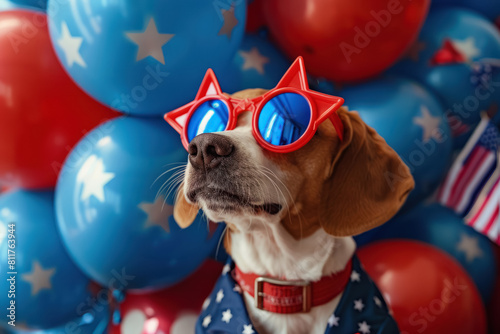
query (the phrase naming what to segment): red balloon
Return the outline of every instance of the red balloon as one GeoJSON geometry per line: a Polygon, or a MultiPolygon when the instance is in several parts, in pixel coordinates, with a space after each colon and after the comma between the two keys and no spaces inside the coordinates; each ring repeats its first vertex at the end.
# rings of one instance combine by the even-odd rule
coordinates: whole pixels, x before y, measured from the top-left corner
{"type": "MultiPolygon", "coordinates": [[[[497,279],[495,285],[490,301],[487,306],[488,321],[489,329],[491,334],[496,334],[500,333],[500,275],[497,275],[497,279]]],[[[497,268],[500,268],[500,246],[496,245],[495,248],[495,253],[497,261],[497,268]]]]}
{"type": "Polygon", "coordinates": [[[310,74],[336,81],[356,81],[374,76],[389,68],[410,47],[417,37],[428,11],[430,0],[401,1],[397,0],[306,0],[266,0],[262,3],[267,24],[277,44],[293,59],[300,55],[304,57],[307,70],[310,74]]]}
{"type": "Polygon", "coordinates": [[[366,270],[378,286],[393,312],[394,317],[398,324],[402,334],[417,334],[468,333],[481,334],[486,333],[486,323],[485,310],[478,292],[473,282],[457,262],[443,252],[431,246],[422,243],[411,241],[390,240],[371,244],[359,250],[358,255],[366,270]]]}
{"type": "Polygon", "coordinates": [[[0,11],[0,158],[0,184],[13,187],[34,188],[46,188],[55,186],[58,173],[65,158],[73,146],[87,132],[102,122],[113,117],[117,114],[94,100],[76,86],[62,68],[53,50],[48,31],[46,15],[40,12],[26,10],[0,11]]]}
{"type": "Polygon", "coordinates": [[[261,28],[265,26],[265,19],[262,10],[262,0],[254,0],[249,2],[247,9],[246,32],[255,32],[261,28]]]}
{"type": "Polygon", "coordinates": [[[210,293],[222,271],[222,265],[214,260],[207,260],[200,269],[178,284],[174,286],[159,291],[142,294],[136,294],[128,293],[123,301],[120,305],[121,320],[120,324],[111,326],[110,334],[130,333],[153,334],[157,333],[170,334],[183,334],[194,333],[194,326],[202,307],[203,302],[210,293]]]}

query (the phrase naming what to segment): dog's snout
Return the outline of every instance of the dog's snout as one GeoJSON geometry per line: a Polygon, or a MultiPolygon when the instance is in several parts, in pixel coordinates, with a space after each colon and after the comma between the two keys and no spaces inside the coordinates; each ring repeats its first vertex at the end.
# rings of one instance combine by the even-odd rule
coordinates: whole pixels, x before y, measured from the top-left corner
{"type": "Polygon", "coordinates": [[[234,146],[230,139],[221,135],[209,133],[205,134],[201,134],[195,137],[188,146],[189,160],[194,168],[202,168],[209,169],[217,167],[223,159],[231,156],[234,151],[234,146]]]}

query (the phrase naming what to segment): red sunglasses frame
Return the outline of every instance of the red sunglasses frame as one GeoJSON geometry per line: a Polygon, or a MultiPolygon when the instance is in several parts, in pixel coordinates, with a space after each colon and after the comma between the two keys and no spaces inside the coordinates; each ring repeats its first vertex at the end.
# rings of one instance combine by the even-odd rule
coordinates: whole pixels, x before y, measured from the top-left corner
{"type": "Polygon", "coordinates": [[[187,132],[190,119],[197,108],[206,101],[213,100],[220,100],[226,104],[228,111],[228,123],[224,131],[233,130],[236,126],[238,115],[247,111],[253,112],[252,125],[253,136],[262,147],[270,151],[278,153],[286,153],[294,151],[305,145],[314,135],[320,124],[327,119],[331,120],[340,140],[343,140],[343,124],[336,112],[342,105],[344,101],[342,98],[320,93],[309,89],[303,58],[299,56],[290,67],[275,88],[261,96],[251,99],[238,99],[226,96],[222,92],[217,79],[212,69],[208,69],[197,94],[195,100],[177,109],[165,114],[164,118],[181,136],[182,142],[187,151],[189,145],[187,132]],[[258,120],[263,107],[266,103],[276,96],[285,93],[294,93],[303,96],[309,103],[311,116],[309,124],[306,130],[298,140],[288,145],[279,146],[268,143],[261,135],[258,129],[258,120]]]}

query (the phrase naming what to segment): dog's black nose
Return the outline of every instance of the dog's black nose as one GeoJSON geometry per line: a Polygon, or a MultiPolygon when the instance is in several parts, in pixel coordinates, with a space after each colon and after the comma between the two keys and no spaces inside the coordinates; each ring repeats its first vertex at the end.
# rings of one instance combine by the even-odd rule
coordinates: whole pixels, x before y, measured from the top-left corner
{"type": "Polygon", "coordinates": [[[194,168],[199,169],[204,167],[206,170],[214,168],[218,166],[224,158],[230,157],[234,150],[234,146],[229,138],[218,134],[207,133],[205,134],[201,134],[195,137],[188,146],[189,160],[194,168]]]}

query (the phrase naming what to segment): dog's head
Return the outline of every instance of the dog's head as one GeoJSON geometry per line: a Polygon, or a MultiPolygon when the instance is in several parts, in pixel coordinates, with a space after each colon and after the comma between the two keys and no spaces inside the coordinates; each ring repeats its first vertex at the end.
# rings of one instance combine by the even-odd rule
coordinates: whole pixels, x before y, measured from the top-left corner
{"type": "MultiPolygon", "coordinates": [[[[323,122],[309,142],[299,149],[290,153],[275,153],[262,148],[252,134],[252,112],[240,113],[234,130],[197,135],[188,145],[189,158],[184,180],[180,188],[174,210],[174,217],[181,227],[189,227],[200,207],[210,220],[227,222],[230,227],[242,231],[250,231],[253,224],[282,224],[291,235],[298,238],[310,235],[320,228],[335,236],[349,236],[359,234],[382,224],[388,220],[399,210],[415,184],[408,168],[397,155],[375,131],[364,123],[356,112],[341,109],[337,111],[344,128],[342,141],[330,121],[323,122]]],[[[251,89],[232,94],[232,98],[245,100],[260,96],[267,91],[259,89],[251,89]]]]}

